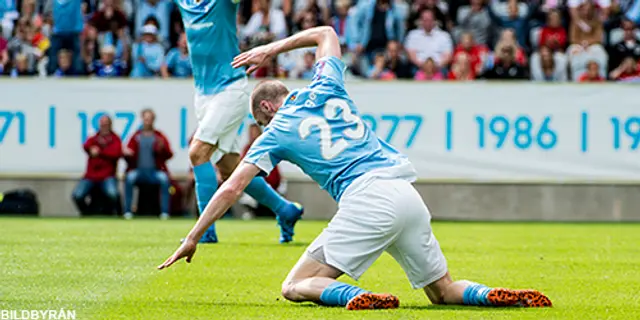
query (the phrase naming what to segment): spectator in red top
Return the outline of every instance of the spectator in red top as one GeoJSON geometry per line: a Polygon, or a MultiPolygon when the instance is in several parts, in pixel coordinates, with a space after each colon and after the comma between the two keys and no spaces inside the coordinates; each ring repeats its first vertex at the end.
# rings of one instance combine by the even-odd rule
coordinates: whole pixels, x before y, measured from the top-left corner
{"type": "Polygon", "coordinates": [[[631,57],[627,57],[619,66],[610,73],[610,79],[615,80],[622,81],[631,79],[636,78],[640,76],[640,70],[639,70],[635,60],[631,57]]]}
{"type": "Polygon", "coordinates": [[[160,185],[160,207],[161,211],[160,218],[165,219],[169,218],[170,182],[169,175],[166,163],[173,155],[169,142],[165,135],[154,128],[155,114],[151,109],[144,109],[141,113],[143,124],[142,128],[134,133],[123,152],[128,165],[125,183],[125,219],[130,219],[134,217],[131,211],[134,185],[139,183],[160,185]]]}
{"type": "Polygon", "coordinates": [[[7,40],[3,38],[2,33],[3,35],[2,27],[0,24],[0,74],[2,74],[9,63],[9,54],[7,48],[8,41],[7,40]]]}
{"type": "Polygon", "coordinates": [[[567,33],[562,25],[561,16],[560,12],[556,9],[549,11],[547,18],[547,24],[541,29],[539,41],[539,46],[546,46],[554,52],[564,51],[567,44],[567,33]]]}
{"type": "Polygon", "coordinates": [[[464,52],[461,52],[455,57],[452,65],[451,70],[448,75],[448,80],[467,81],[475,79],[475,74],[472,65],[471,59],[471,55],[464,52]]]}
{"type": "Polygon", "coordinates": [[[471,65],[471,68],[474,74],[482,74],[484,64],[489,50],[485,45],[476,44],[471,33],[467,32],[462,34],[460,44],[455,48],[454,53],[454,61],[458,55],[462,54],[466,54],[469,61],[471,65]]]}
{"type": "Polygon", "coordinates": [[[587,71],[581,75],[578,79],[578,82],[602,82],[606,80],[600,75],[600,73],[599,66],[597,62],[592,60],[587,63],[587,71]]]}
{"type": "Polygon", "coordinates": [[[117,182],[115,178],[118,160],[122,157],[122,146],[121,139],[112,130],[112,123],[111,118],[107,116],[102,116],[99,121],[100,128],[97,134],[87,139],[84,145],[84,149],[89,157],[85,175],[73,191],[72,198],[76,205],[79,211],[83,214],[87,213],[88,206],[85,200],[87,196],[95,186],[100,189],[115,208],[118,200],[118,195],[117,182]]]}

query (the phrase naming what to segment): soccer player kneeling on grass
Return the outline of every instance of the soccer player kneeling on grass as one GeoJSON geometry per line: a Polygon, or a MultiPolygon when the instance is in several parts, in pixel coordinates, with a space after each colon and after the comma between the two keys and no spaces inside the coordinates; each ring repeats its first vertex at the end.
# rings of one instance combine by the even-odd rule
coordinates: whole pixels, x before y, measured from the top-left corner
{"type": "Polygon", "coordinates": [[[433,303],[487,306],[551,306],[551,301],[537,290],[516,290],[493,288],[467,281],[453,281],[448,272],[446,261],[430,226],[430,212],[411,183],[415,180],[415,170],[406,157],[376,137],[361,120],[357,109],[345,90],[339,41],[334,31],[327,26],[306,30],[286,39],[253,49],[235,57],[233,67],[249,66],[249,74],[280,53],[302,47],[317,46],[315,72],[311,86],[290,92],[280,81],[268,81],[258,84],[252,93],[251,102],[252,113],[258,124],[266,126],[264,132],[254,143],[241,164],[215,195],[181,247],[158,268],[163,270],[182,258],[190,262],[200,238],[208,227],[224,213],[242,194],[243,190],[255,175],[269,173],[282,159],[294,163],[330,193],[339,205],[338,211],[327,227],[310,246],[291,271],[282,287],[282,295],[293,302],[310,301],[329,306],[344,306],[350,310],[396,308],[399,304],[398,298],[389,294],[378,294],[335,280],[344,273],[357,280],[385,250],[403,267],[414,289],[422,288],[433,303]]]}

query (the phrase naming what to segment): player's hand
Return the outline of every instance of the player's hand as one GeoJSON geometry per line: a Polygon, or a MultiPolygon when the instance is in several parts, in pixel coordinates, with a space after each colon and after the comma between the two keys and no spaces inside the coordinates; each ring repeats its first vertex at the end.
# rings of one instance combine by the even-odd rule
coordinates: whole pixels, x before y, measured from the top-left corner
{"type": "Polygon", "coordinates": [[[260,46],[253,49],[240,54],[233,59],[232,66],[234,68],[238,68],[244,66],[248,66],[246,73],[250,74],[259,68],[267,64],[270,60],[269,49],[267,46],[260,46]]]}
{"type": "Polygon", "coordinates": [[[191,262],[194,254],[195,254],[197,246],[197,242],[191,241],[185,239],[181,246],[176,250],[174,254],[170,257],[162,264],[157,267],[160,270],[167,268],[183,258],[186,258],[186,262],[189,263],[191,262]]]}
{"type": "Polygon", "coordinates": [[[123,154],[126,156],[133,156],[134,153],[132,149],[130,148],[126,148],[123,150],[123,154]]]}
{"type": "Polygon", "coordinates": [[[97,156],[100,152],[100,148],[97,146],[93,146],[88,150],[90,151],[90,155],[93,157],[97,156]]]}

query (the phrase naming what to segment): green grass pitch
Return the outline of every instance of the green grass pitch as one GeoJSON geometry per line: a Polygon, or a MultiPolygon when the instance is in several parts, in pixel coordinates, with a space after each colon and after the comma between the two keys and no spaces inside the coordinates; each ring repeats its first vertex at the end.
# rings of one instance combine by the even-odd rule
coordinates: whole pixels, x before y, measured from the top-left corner
{"type": "Polygon", "coordinates": [[[555,307],[544,309],[504,309],[431,305],[421,291],[411,289],[402,271],[388,255],[383,255],[357,284],[372,291],[395,293],[401,299],[401,308],[397,310],[349,312],[341,308],[318,307],[310,303],[294,304],[280,298],[280,285],[289,270],[326,223],[311,221],[300,222],[294,244],[284,245],[277,244],[278,232],[274,221],[223,221],[217,224],[222,243],[200,246],[192,264],[181,262],[168,270],[158,271],[154,268],[173,252],[179,240],[192,226],[193,220],[174,220],[164,221],[145,219],[126,221],[111,219],[34,219],[0,218],[0,310],[75,309],[79,319],[398,319],[640,319],[640,224],[541,224],[436,222],[433,226],[447,259],[454,279],[470,279],[492,286],[540,289],[552,299],[555,307]]]}

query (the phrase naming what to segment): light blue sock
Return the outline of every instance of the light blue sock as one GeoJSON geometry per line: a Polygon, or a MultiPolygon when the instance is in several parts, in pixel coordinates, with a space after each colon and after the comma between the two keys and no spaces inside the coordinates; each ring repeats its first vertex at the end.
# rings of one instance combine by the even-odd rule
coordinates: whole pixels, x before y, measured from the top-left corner
{"type": "Polygon", "coordinates": [[[290,201],[287,200],[275,191],[266,181],[263,177],[255,176],[247,186],[244,191],[261,204],[265,206],[275,213],[276,215],[280,215],[287,207],[293,205],[290,201]]]}
{"type": "Polygon", "coordinates": [[[367,291],[358,287],[344,283],[338,282],[334,282],[325,288],[321,294],[320,300],[324,305],[331,306],[346,306],[349,301],[355,297],[363,293],[366,293],[367,291]]]}
{"type": "MultiPolygon", "coordinates": [[[[196,195],[199,212],[201,215],[208,203],[215,193],[218,187],[217,175],[214,167],[211,162],[208,161],[204,163],[193,167],[195,182],[196,195]]],[[[205,236],[210,235],[215,237],[215,224],[212,224],[210,228],[206,231],[205,236]]]]}
{"type": "Polygon", "coordinates": [[[472,283],[467,287],[463,293],[463,304],[468,305],[482,306],[486,306],[491,305],[487,298],[488,294],[492,289],[486,286],[476,283],[472,283]]]}

